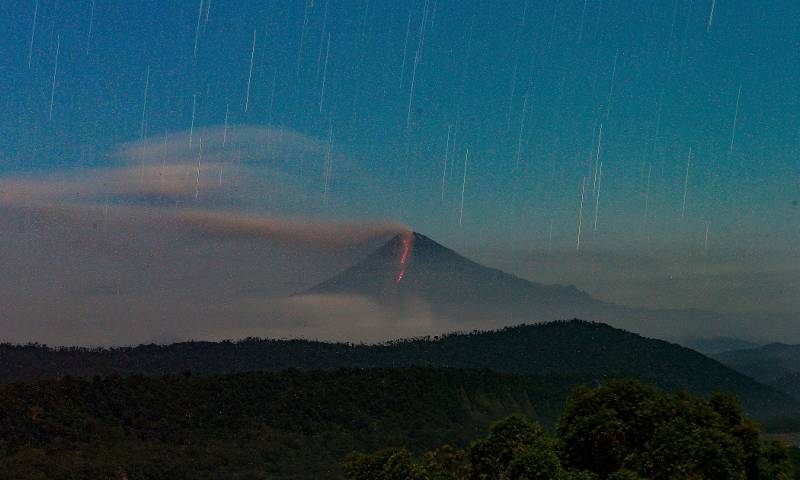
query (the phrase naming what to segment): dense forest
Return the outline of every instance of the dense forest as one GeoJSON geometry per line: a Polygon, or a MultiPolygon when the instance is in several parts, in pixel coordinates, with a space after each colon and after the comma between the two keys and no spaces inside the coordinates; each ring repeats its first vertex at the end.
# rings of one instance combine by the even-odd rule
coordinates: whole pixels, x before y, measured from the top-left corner
{"type": "Polygon", "coordinates": [[[521,412],[551,427],[564,405],[572,380],[553,377],[539,378],[473,370],[411,368],[389,369],[259,372],[204,376],[188,375],[73,378],[32,383],[14,383],[0,386],[0,478],[13,480],[70,478],[75,479],[111,478],[122,471],[130,478],[164,479],[241,478],[321,479],[341,477],[340,462],[350,450],[373,450],[385,445],[405,446],[418,453],[444,442],[462,446],[480,434],[493,421],[512,412],[521,412]]]}
{"type": "Polygon", "coordinates": [[[781,443],[760,438],[759,428],[745,417],[734,396],[715,394],[707,401],[685,393],[667,394],[633,380],[618,380],[595,389],[579,388],[571,396],[568,404],[558,420],[555,438],[537,423],[517,414],[494,423],[485,437],[474,440],[465,450],[444,445],[414,459],[413,454],[405,448],[386,448],[373,453],[352,452],[343,465],[348,480],[470,480],[474,479],[543,480],[617,480],[672,479],[737,480],[788,480],[792,478],[794,468],[787,449],[781,443]]]}
{"type": "Polygon", "coordinates": [[[569,392],[573,379],[513,375],[474,370],[418,368],[260,372],[202,376],[190,375],[76,378],[0,385],[0,480],[125,478],[130,479],[221,478],[244,479],[370,479],[551,478],[561,480],[607,478],[685,478],[789,480],[786,449],[760,438],[758,427],[743,416],[734,397],[716,394],[705,401],[685,393],[667,394],[633,380],[610,381],[598,388],[579,387],[569,392]],[[516,415],[493,426],[488,437],[480,438],[494,421],[512,414],[516,415]]]}
{"type": "Polygon", "coordinates": [[[731,393],[739,397],[746,412],[772,430],[791,429],[800,417],[800,403],[785,394],[751,379],[692,350],[659,340],[650,339],[603,324],[575,320],[506,328],[496,331],[447,334],[440,337],[410,339],[375,345],[330,343],[302,340],[271,340],[251,339],[235,342],[195,342],[108,349],[53,349],[38,345],[17,346],[9,345],[0,346],[0,382],[57,378],[67,375],[80,376],[141,374],[155,376],[189,371],[205,374],[287,369],[364,368],[390,368],[416,366],[460,368],[484,368],[496,371],[520,374],[566,376],[578,383],[596,384],[604,379],[627,377],[637,378],[669,391],[685,389],[694,394],[706,396],[715,391],[731,393]]]}

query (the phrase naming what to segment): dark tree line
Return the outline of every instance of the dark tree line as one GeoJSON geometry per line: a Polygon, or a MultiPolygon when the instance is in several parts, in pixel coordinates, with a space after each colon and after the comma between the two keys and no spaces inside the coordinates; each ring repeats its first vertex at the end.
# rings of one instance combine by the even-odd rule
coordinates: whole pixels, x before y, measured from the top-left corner
{"type": "Polygon", "coordinates": [[[217,479],[222,478],[341,479],[340,461],[351,449],[375,449],[387,443],[425,450],[444,442],[462,446],[482,432],[493,420],[519,410],[552,426],[568,393],[568,381],[502,374],[485,370],[399,369],[349,369],[318,371],[291,370],[204,376],[192,375],[69,378],[53,381],[0,385],[0,480],[113,478],[120,471],[130,479],[217,479]]]}
{"type": "Polygon", "coordinates": [[[446,445],[428,452],[417,459],[405,448],[388,448],[369,454],[354,452],[347,457],[344,468],[348,480],[596,480],[681,480],[694,479],[717,480],[789,480],[794,478],[794,469],[787,448],[778,442],[762,439],[759,427],[744,416],[736,397],[715,393],[708,401],[685,393],[667,394],[634,380],[618,380],[594,389],[580,387],[575,390],[557,423],[555,436],[551,436],[536,422],[515,413],[493,424],[487,435],[474,441],[464,450],[446,445]]]}
{"type": "Polygon", "coordinates": [[[18,346],[0,345],[0,383],[58,378],[65,375],[89,377],[96,375],[149,375],[178,374],[186,370],[205,375],[266,370],[352,368],[390,368],[419,366],[490,370],[525,375],[570,377],[576,383],[595,384],[599,381],[615,378],[636,378],[668,391],[686,390],[697,395],[707,396],[715,390],[736,394],[747,412],[771,430],[784,428],[800,416],[800,402],[772,388],[757,382],[694,351],[666,342],[647,338],[602,324],[573,320],[505,328],[495,331],[450,334],[439,337],[409,339],[378,345],[331,343],[300,340],[275,340],[247,339],[235,342],[195,342],[108,349],[53,349],[38,345],[18,346]]]}

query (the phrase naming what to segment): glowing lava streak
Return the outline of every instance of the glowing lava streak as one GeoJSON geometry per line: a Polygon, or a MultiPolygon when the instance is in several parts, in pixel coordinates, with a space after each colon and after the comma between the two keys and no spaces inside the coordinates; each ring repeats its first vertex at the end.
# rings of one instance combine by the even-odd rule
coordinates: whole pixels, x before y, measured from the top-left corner
{"type": "Polygon", "coordinates": [[[396,283],[400,283],[404,278],[409,256],[410,256],[412,242],[413,238],[412,234],[402,235],[401,241],[402,247],[402,252],[400,258],[399,272],[396,278],[396,283]]]}

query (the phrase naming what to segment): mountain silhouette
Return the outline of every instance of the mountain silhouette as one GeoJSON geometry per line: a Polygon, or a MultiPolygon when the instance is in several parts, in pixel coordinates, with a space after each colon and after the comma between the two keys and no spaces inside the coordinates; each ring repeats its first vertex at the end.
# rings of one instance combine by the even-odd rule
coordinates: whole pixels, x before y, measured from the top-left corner
{"type": "Polygon", "coordinates": [[[304,292],[308,294],[352,294],[366,296],[381,303],[386,308],[401,311],[404,299],[416,298],[425,300],[440,314],[459,314],[471,317],[478,315],[512,314],[523,309],[549,315],[548,319],[552,319],[552,315],[567,314],[577,307],[598,306],[602,303],[573,286],[545,285],[520,278],[497,269],[484,266],[467,258],[421,234],[412,232],[405,234],[398,234],[355,265],[304,292]]]}
{"type": "Polygon", "coordinates": [[[145,375],[157,377],[189,371],[204,375],[267,370],[275,371],[293,368],[305,370],[351,368],[360,369],[413,367],[486,370],[508,374],[537,376],[552,386],[567,387],[577,384],[595,385],[609,379],[631,377],[670,391],[686,390],[694,394],[706,396],[715,391],[736,394],[748,414],[769,425],[780,426],[790,419],[800,418],[800,403],[785,393],[758,382],[695,351],[668,342],[647,338],[600,323],[572,320],[509,327],[496,330],[444,334],[431,337],[404,339],[378,344],[332,343],[297,339],[289,340],[247,339],[236,342],[194,342],[107,349],[75,348],[53,349],[38,345],[0,345],[0,384],[22,381],[39,381],[68,375],[87,378],[99,375],[145,375]]]}
{"type": "Polygon", "coordinates": [[[363,296],[377,303],[386,314],[398,318],[415,314],[408,305],[423,302],[437,320],[445,321],[446,328],[479,329],[562,319],[581,318],[602,322],[644,335],[673,340],[694,336],[715,337],[721,333],[743,333],[746,321],[713,312],[694,309],[652,309],[624,306],[602,301],[571,285],[548,285],[531,281],[473,261],[419,233],[409,232],[396,235],[355,264],[330,278],[297,295],[334,295],[339,294],[363,296]]]}
{"type": "Polygon", "coordinates": [[[718,361],[761,382],[772,386],[791,395],[800,400],[800,345],[791,345],[780,343],[773,343],[756,348],[732,350],[712,355],[718,361]]]}

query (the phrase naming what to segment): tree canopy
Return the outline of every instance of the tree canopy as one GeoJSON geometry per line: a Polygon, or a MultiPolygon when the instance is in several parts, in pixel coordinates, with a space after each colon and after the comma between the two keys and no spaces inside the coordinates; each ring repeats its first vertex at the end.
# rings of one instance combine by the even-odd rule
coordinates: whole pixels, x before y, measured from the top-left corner
{"type": "Polygon", "coordinates": [[[707,400],[682,392],[669,394],[635,380],[612,380],[599,388],[579,387],[575,389],[557,423],[555,436],[549,435],[538,423],[518,414],[511,415],[493,424],[485,437],[475,440],[464,451],[447,446],[425,453],[418,462],[405,448],[385,449],[372,454],[352,452],[345,461],[344,470],[348,480],[410,478],[421,480],[572,480],[587,479],[632,480],[640,479],[665,480],[703,479],[710,480],[791,480],[795,475],[788,450],[780,443],[762,438],[759,426],[744,416],[736,397],[716,393],[707,400]]]}

